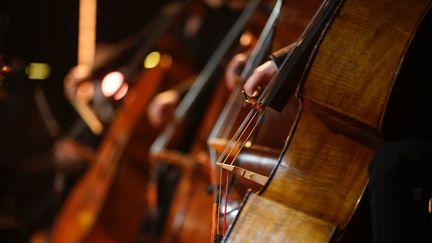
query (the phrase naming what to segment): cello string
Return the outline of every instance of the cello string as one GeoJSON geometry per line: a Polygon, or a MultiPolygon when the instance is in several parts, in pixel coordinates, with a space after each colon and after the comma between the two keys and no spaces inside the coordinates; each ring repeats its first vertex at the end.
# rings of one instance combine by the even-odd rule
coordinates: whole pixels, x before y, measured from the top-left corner
{"type": "Polygon", "coordinates": [[[225,130],[223,134],[222,133],[222,137],[228,138],[229,134],[233,127],[235,122],[240,114],[240,113],[242,106],[239,102],[240,101],[239,97],[240,91],[239,89],[236,89],[235,94],[233,94],[233,102],[231,108],[231,112],[230,110],[229,114],[238,114],[235,116],[236,115],[231,115],[226,123],[225,127],[224,125],[225,130]]]}
{"type": "MultiPolygon", "coordinates": [[[[265,109],[260,111],[255,109],[250,111],[247,116],[238,129],[230,141],[228,145],[218,159],[217,162],[225,164],[229,158],[229,156],[232,152],[237,144],[239,144],[240,138],[245,134],[247,130],[253,122],[254,118],[259,114],[258,118],[253,127],[247,136],[246,135],[247,139],[242,141],[240,148],[233,159],[230,164],[232,165],[237,157],[239,153],[251,135],[255,130],[260,120],[262,119],[265,109]]],[[[225,189],[225,200],[224,223],[223,227],[222,229],[224,235],[225,233],[227,212],[226,210],[228,199],[229,184],[228,181],[229,173],[230,172],[226,171],[227,175],[227,181],[225,189]]],[[[219,182],[217,195],[218,205],[222,205],[222,175],[223,171],[222,167],[219,167],[219,182]]],[[[220,233],[220,212],[217,212],[217,217],[216,221],[217,233],[220,233]]],[[[267,86],[260,98],[265,95],[269,93],[267,86]]],[[[275,77],[268,83],[273,87],[276,78],[275,77]]]]}
{"type": "MultiPolygon", "coordinates": [[[[229,98],[227,108],[222,114],[220,120],[221,122],[218,121],[215,126],[216,129],[210,134],[210,138],[223,137],[227,138],[229,136],[228,134],[231,130],[234,124],[236,116],[229,116],[232,114],[236,114],[240,113],[241,105],[236,107],[239,89],[235,89],[229,98]]],[[[216,172],[215,187],[216,198],[215,199],[217,211],[214,218],[215,222],[214,224],[216,229],[216,233],[220,234],[220,211],[218,209],[221,204],[222,196],[222,170],[220,166],[216,172]]],[[[216,163],[217,159],[214,160],[216,163]]]]}
{"type": "MultiPolygon", "coordinates": [[[[243,147],[257,127],[257,125],[262,118],[265,111],[268,105],[268,101],[275,95],[275,85],[277,88],[276,81],[281,80],[280,74],[281,68],[279,68],[268,84],[266,86],[262,93],[256,101],[252,101],[254,105],[259,105],[254,107],[254,111],[251,111],[241,125],[221,155],[218,160],[219,163],[222,159],[224,164],[228,159],[237,144],[241,143],[240,149],[236,150],[236,154],[231,162],[232,165],[243,147]],[[251,130],[246,136],[247,140],[240,141],[244,134],[247,133],[247,129],[253,124],[254,119],[259,112],[260,114],[258,117],[257,121],[253,126],[251,130]]],[[[305,38],[305,37],[310,31],[311,22],[306,29],[302,33],[295,47],[291,49],[288,53],[281,66],[282,67],[286,66],[288,61],[292,62],[292,54],[299,46],[305,38]]],[[[325,1],[315,15],[313,19],[315,23],[316,17],[327,1],[325,1]]]]}
{"type": "MultiPolygon", "coordinates": [[[[229,181],[229,175],[230,175],[229,171],[226,171],[226,181],[224,197],[223,225],[222,228],[222,235],[224,235],[227,227],[227,207],[228,203],[229,181]]],[[[250,132],[247,135],[247,139],[249,138],[254,131],[257,126],[257,125],[263,116],[264,112],[254,111],[249,112],[252,113],[254,118],[258,113],[259,115],[257,121],[250,132]]],[[[247,141],[243,141],[240,149],[236,152],[235,156],[231,162],[230,164],[232,165],[237,157],[239,153],[244,146],[246,142],[247,141]]],[[[222,205],[222,190],[218,191],[219,205],[222,205]]],[[[219,188],[221,188],[222,178],[222,167],[219,168],[220,173],[219,178],[220,178],[219,183],[219,188]]],[[[217,231],[219,234],[220,217],[221,216],[218,216],[216,222],[217,220],[217,231]]],[[[254,121],[252,120],[247,123],[247,128],[254,121]]],[[[244,129],[242,134],[246,133],[246,129],[244,129]]],[[[228,155],[224,160],[226,161],[229,157],[228,155]]],[[[231,153],[233,148],[231,148],[230,153],[231,153]]],[[[217,212],[218,214],[221,212],[217,212]]]]}
{"type": "Polygon", "coordinates": [[[218,194],[218,205],[219,205],[217,209],[218,211],[216,212],[217,218],[217,232],[219,235],[220,231],[220,206],[222,202],[222,174],[223,172],[222,167],[219,167],[219,177],[218,194]]]}
{"type": "MultiPolygon", "coordinates": [[[[226,174],[227,181],[225,191],[225,203],[224,220],[224,224],[222,228],[222,234],[226,233],[225,232],[226,224],[226,213],[227,201],[228,187],[229,183],[228,182],[229,173],[230,172],[226,171],[227,176],[226,174]]],[[[224,164],[229,158],[230,157],[226,155],[230,153],[231,153],[234,148],[234,144],[233,146],[232,144],[227,147],[219,158],[218,161],[220,162],[222,159],[224,164]],[[228,152],[227,148],[231,145],[231,149],[228,152]]],[[[223,171],[222,167],[219,167],[219,184],[218,197],[219,205],[222,205],[222,175],[223,171]]],[[[217,231],[219,234],[220,230],[219,228],[220,224],[220,212],[216,212],[218,213],[217,220],[217,231]]],[[[239,129],[236,133],[235,137],[238,136],[239,129]]],[[[248,117],[252,116],[249,112],[248,117]]],[[[229,142],[232,143],[232,140],[229,142]]]]}
{"type": "Polygon", "coordinates": [[[235,88],[235,89],[231,94],[228,101],[229,107],[228,105],[227,111],[224,115],[222,121],[223,119],[223,124],[222,124],[218,127],[218,131],[216,132],[218,137],[227,138],[229,137],[229,133],[231,132],[235,122],[239,115],[242,107],[241,103],[239,103],[240,99],[239,100],[240,94],[240,88],[235,88]]]}
{"type": "MultiPolygon", "coordinates": [[[[253,132],[254,132],[260,120],[262,119],[266,106],[264,108],[259,110],[255,109],[249,112],[247,116],[238,129],[217,161],[219,163],[225,164],[229,159],[230,155],[231,155],[238,144],[241,144],[234,157],[230,163],[232,165],[240,152],[243,148],[253,132]],[[250,126],[254,121],[258,114],[259,115],[250,132],[246,135],[246,139],[242,139],[250,126]]],[[[276,81],[279,76],[279,68],[276,74],[272,78],[258,99],[256,103],[261,102],[270,95],[270,89],[275,86],[276,81]]]]}
{"type": "MultiPolygon", "coordinates": [[[[232,165],[243,147],[254,131],[262,117],[266,108],[264,105],[263,109],[254,109],[249,113],[236,132],[219,158],[217,162],[224,164],[228,161],[229,157],[235,149],[237,145],[241,143],[241,145],[237,151],[238,151],[230,163],[232,165]],[[246,135],[246,139],[241,139],[255,119],[259,113],[259,115],[256,122],[253,126],[250,132],[246,135]]],[[[271,88],[274,87],[279,76],[279,69],[269,82],[263,92],[260,96],[257,101],[261,106],[263,100],[265,100],[270,94],[271,88]]]]}
{"type": "MultiPolygon", "coordinates": [[[[243,140],[242,144],[230,164],[233,164],[238,155],[241,150],[245,145],[247,141],[255,130],[259,122],[262,118],[264,113],[259,111],[252,111],[254,112],[249,112],[246,118],[242,123],[243,124],[239,128],[246,127],[246,129],[241,129],[237,130],[233,137],[217,161],[221,163],[222,159],[224,164],[230,157],[226,155],[230,155],[235,147],[239,143],[239,139],[242,138],[245,133],[258,115],[257,121],[253,127],[250,133],[246,135],[247,139],[243,140]]],[[[274,22],[278,19],[279,15],[280,8],[282,3],[281,1],[277,1],[270,17],[273,20],[266,24],[265,29],[270,29],[270,30],[274,28],[274,22]]],[[[227,203],[228,185],[229,185],[228,181],[229,173],[227,173],[227,179],[225,204],[224,223],[225,228],[226,226],[226,209],[227,203]]],[[[234,116],[233,116],[230,123],[230,128],[226,129],[224,135],[226,135],[231,130],[235,121],[234,116]]],[[[222,167],[220,167],[220,184],[221,186],[222,167]]],[[[262,46],[261,40],[264,40],[261,35],[258,41],[262,46]]],[[[218,192],[219,199],[221,196],[220,192],[218,192]]],[[[266,36],[263,38],[267,38],[267,34],[266,36]]]]}
{"type": "Polygon", "coordinates": [[[229,157],[229,155],[231,155],[234,150],[236,145],[240,143],[240,139],[246,131],[245,127],[247,128],[252,121],[255,117],[257,113],[255,110],[250,112],[249,113],[247,117],[243,122],[239,129],[237,131],[233,138],[230,141],[218,160],[218,162],[224,164],[228,161],[229,157]]]}
{"type": "Polygon", "coordinates": [[[254,132],[263,116],[264,112],[261,112],[258,111],[254,112],[254,118],[258,115],[257,119],[256,120],[254,119],[250,120],[247,125],[243,132],[242,131],[242,137],[237,141],[236,142],[237,144],[241,143],[241,144],[238,150],[236,150],[236,152],[233,158],[230,163],[230,165],[234,165],[233,164],[243,148],[245,147],[245,145],[249,140],[249,139],[254,132]],[[252,126],[251,130],[247,133],[247,131],[250,126],[252,126]],[[243,137],[246,137],[244,139],[240,139],[243,137]],[[247,134],[244,136],[243,135],[247,134]]]}
{"type": "MultiPolygon", "coordinates": [[[[237,151],[237,152],[230,164],[232,165],[240,152],[256,129],[259,122],[260,122],[265,111],[269,104],[266,102],[273,93],[276,85],[280,78],[281,73],[281,69],[288,61],[292,59],[292,55],[295,50],[301,43],[302,38],[290,45],[294,46],[289,50],[289,51],[281,66],[278,69],[266,86],[256,101],[251,102],[258,105],[258,110],[255,105],[254,112],[252,116],[248,116],[239,128],[237,132],[241,131],[240,133],[236,133],[237,137],[235,135],[230,142],[231,146],[234,146],[229,149],[228,155],[231,155],[232,151],[234,150],[235,146],[241,142],[241,145],[237,151]],[[246,139],[242,139],[244,134],[252,123],[257,113],[261,114],[260,115],[257,120],[254,124],[250,132],[246,135],[246,139]]],[[[224,159],[224,163],[228,160],[229,156],[224,159]]]]}
{"type": "Polygon", "coordinates": [[[227,173],[226,179],[225,194],[224,210],[224,214],[223,231],[223,235],[225,235],[225,233],[227,226],[227,211],[229,188],[229,174],[231,173],[227,173]]]}
{"type": "MultiPolygon", "coordinates": [[[[236,141],[235,142],[236,147],[239,143],[241,145],[237,147],[240,149],[235,150],[235,153],[231,161],[230,160],[230,165],[233,165],[235,161],[240,153],[240,152],[245,146],[257,126],[259,122],[262,118],[264,114],[264,112],[255,111],[253,112],[253,116],[251,119],[246,125],[245,129],[242,130],[241,137],[236,141]],[[247,134],[248,129],[251,125],[252,126],[251,130],[247,134]],[[258,117],[255,119],[253,118],[258,117]]],[[[231,154],[233,150],[231,150],[230,153],[231,154]]]]}
{"type": "Polygon", "coordinates": [[[217,162],[221,163],[225,163],[228,159],[226,156],[231,154],[239,140],[245,132],[245,129],[249,127],[250,124],[259,112],[260,111],[254,110],[250,111],[238,129],[229,142],[227,146],[222,153],[217,161],[217,162]]]}
{"type": "MultiPolygon", "coordinates": [[[[239,87],[233,91],[229,98],[227,111],[223,113],[221,120],[223,121],[222,123],[216,122],[216,130],[212,133],[210,137],[213,138],[219,137],[228,138],[230,132],[236,120],[237,116],[230,116],[230,114],[240,114],[241,105],[238,101],[239,87]]],[[[215,188],[216,197],[215,199],[217,211],[214,216],[216,233],[220,233],[220,210],[218,210],[219,206],[222,205],[222,174],[223,170],[220,166],[216,171],[215,188]]],[[[214,160],[216,163],[217,159],[214,160]]]]}
{"type": "MultiPolygon", "coordinates": [[[[260,111],[255,109],[248,113],[248,114],[242,123],[239,128],[230,140],[227,146],[217,160],[218,163],[224,163],[228,160],[229,154],[231,154],[234,149],[236,144],[238,144],[240,139],[244,134],[249,127],[256,115],[260,113],[260,111]]],[[[257,101],[257,103],[261,103],[270,93],[271,88],[274,87],[274,86],[279,75],[279,68],[276,73],[272,78],[260,96],[257,101]]],[[[251,136],[249,134],[247,137],[251,136]]],[[[264,111],[265,109],[261,110],[264,111]]]]}

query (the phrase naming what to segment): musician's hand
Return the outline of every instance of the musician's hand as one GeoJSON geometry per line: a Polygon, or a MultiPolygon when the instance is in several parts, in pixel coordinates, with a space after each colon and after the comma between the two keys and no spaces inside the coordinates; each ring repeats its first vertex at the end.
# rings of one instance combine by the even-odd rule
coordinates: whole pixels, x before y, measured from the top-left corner
{"type": "Polygon", "coordinates": [[[240,81],[240,77],[239,74],[240,74],[242,69],[243,69],[248,57],[247,55],[243,53],[239,53],[234,56],[230,61],[227,66],[225,70],[226,85],[230,90],[234,88],[240,81]]]}
{"type": "Polygon", "coordinates": [[[222,0],[204,0],[204,1],[209,7],[214,8],[219,8],[223,5],[224,1],[222,0]]]}
{"type": "Polygon", "coordinates": [[[160,127],[171,119],[173,115],[180,98],[178,92],[174,90],[167,90],[167,91],[160,93],[153,98],[147,109],[147,115],[151,125],[154,127],[160,127]]]}
{"type": "Polygon", "coordinates": [[[83,146],[76,142],[70,139],[62,138],[57,141],[54,145],[54,150],[53,154],[56,168],[61,171],[69,172],[76,171],[84,166],[88,162],[93,158],[94,154],[92,150],[88,148],[83,146]]]}
{"type": "Polygon", "coordinates": [[[78,86],[82,83],[84,78],[88,75],[90,71],[90,67],[86,66],[77,66],[73,68],[72,68],[64,79],[64,92],[66,97],[70,99],[74,99],[75,98],[77,94],[78,86]]]}
{"type": "Polygon", "coordinates": [[[277,65],[272,61],[270,60],[257,67],[253,72],[253,74],[248,78],[243,87],[246,94],[253,97],[255,91],[259,90],[259,87],[265,87],[273,76],[274,76],[278,69],[277,65]]]}

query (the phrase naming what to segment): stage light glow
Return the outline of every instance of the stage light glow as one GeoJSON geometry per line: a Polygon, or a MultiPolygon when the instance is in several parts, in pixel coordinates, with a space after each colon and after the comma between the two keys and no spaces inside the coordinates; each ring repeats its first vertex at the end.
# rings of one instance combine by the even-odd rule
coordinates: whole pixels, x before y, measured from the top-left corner
{"type": "Polygon", "coordinates": [[[245,47],[251,45],[251,43],[253,39],[253,35],[250,31],[246,31],[241,35],[240,40],[240,44],[245,47]]]}
{"type": "Polygon", "coordinates": [[[161,67],[168,68],[170,67],[173,61],[172,57],[170,55],[166,54],[162,55],[160,63],[161,67]]]}
{"type": "Polygon", "coordinates": [[[106,75],[103,79],[101,85],[102,92],[106,97],[110,97],[114,95],[120,89],[124,82],[124,76],[121,72],[117,71],[115,71],[106,75]]]}
{"type": "Polygon", "coordinates": [[[26,71],[27,75],[29,79],[39,80],[43,80],[48,78],[50,74],[50,66],[46,63],[31,63],[27,66],[26,71]]]}
{"type": "Polygon", "coordinates": [[[148,54],[144,61],[144,68],[150,69],[156,67],[158,65],[159,65],[161,58],[161,54],[159,52],[155,51],[148,54]]]}
{"type": "Polygon", "coordinates": [[[119,100],[123,98],[127,93],[128,89],[129,88],[127,83],[123,83],[123,84],[118,91],[114,94],[114,98],[115,100],[119,100]]]}

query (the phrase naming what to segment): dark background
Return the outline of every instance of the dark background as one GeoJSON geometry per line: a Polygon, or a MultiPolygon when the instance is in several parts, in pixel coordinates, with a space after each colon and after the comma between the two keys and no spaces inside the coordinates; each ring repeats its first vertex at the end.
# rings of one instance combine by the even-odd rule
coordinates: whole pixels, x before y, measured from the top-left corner
{"type": "MultiPolygon", "coordinates": [[[[50,103],[54,114],[61,124],[67,126],[73,119],[72,117],[76,115],[63,96],[63,78],[72,67],[76,65],[77,59],[78,12],[79,0],[38,0],[34,1],[22,0],[0,0],[0,9],[8,15],[12,28],[10,39],[14,52],[29,62],[39,62],[48,63],[51,68],[51,73],[49,78],[40,82],[50,103]]],[[[99,0],[97,14],[97,42],[105,42],[114,43],[134,33],[145,26],[147,22],[159,12],[160,7],[166,0],[153,1],[135,0],[99,0]]]]}

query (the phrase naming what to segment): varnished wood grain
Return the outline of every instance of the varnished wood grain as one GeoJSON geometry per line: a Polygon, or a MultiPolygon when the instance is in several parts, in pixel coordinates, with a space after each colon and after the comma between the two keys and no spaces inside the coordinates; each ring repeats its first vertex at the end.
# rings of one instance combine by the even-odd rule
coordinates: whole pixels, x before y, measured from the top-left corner
{"type": "Polygon", "coordinates": [[[226,239],[229,242],[270,242],[274,239],[287,242],[296,242],[289,237],[301,237],[307,233],[309,238],[296,241],[298,242],[329,242],[329,231],[316,230],[308,224],[322,222],[330,227],[344,228],[354,212],[367,184],[367,169],[374,152],[374,146],[367,143],[379,141],[379,133],[389,97],[405,54],[420,22],[432,3],[428,0],[346,0],[336,18],[325,35],[299,93],[301,98],[312,104],[304,108],[279,164],[261,195],[265,200],[247,200],[240,215],[226,239]],[[288,224],[299,225],[297,231],[291,228],[288,224]],[[343,125],[343,130],[338,131],[332,128],[343,125]]]}
{"type": "MultiPolygon", "coordinates": [[[[136,230],[143,215],[143,206],[145,209],[146,181],[146,165],[142,164],[138,171],[129,170],[132,164],[118,166],[124,155],[131,155],[131,150],[126,149],[133,135],[133,131],[142,119],[147,104],[162,78],[165,71],[161,66],[150,70],[143,75],[140,80],[125,98],[124,105],[111,126],[97,153],[95,160],[87,172],[78,183],[67,199],[58,216],[54,225],[52,235],[52,243],[76,243],[85,241],[90,234],[93,240],[108,237],[105,233],[111,234],[109,224],[99,221],[104,207],[109,206],[114,192],[125,192],[128,188],[118,185],[128,182],[139,182],[141,190],[137,190],[131,195],[117,199],[124,203],[128,198],[139,203],[140,212],[135,211],[130,219],[125,218],[126,214],[119,214],[123,217],[116,217],[112,223],[126,222],[123,226],[129,226],[129,230],[118,233],[116,237],[110,237],[112,241],[127,242],[126,238],[134,236],[126,233],[131,230],[136,230]],[[116,169],[130,173],[127,177],[117,182],[116,169]],[[117,190],[111,190],[114,181],[116,186],[117,190]],[[96,224],[96,230],[92,231],[96,224]],[[96,236],[92,232],[101,235],[96,236]]],[[[130,162],[133,156],[125,160],[130,162]]],[[[133,209],[133,207],[119,209],[133,209]]]]}
{"type": "Polygon", "coordinates": [[[335,227],[332,225],[319,219],[312,217],[297,210],[290,208],[261,196],[255,194],[251,194],[248,199],[246,205],[241,212],[242,217],[235,223],[236,228],[229,234],[225,240],[227,242],[255,242],[278,243],[282,242],[301,243],[325,242],[329,240],[335,227]],[[319,234],[319,238],[315,237],[319,234]],[[246,235],[249,237],[244,237],[246,235]]]}
{"type": "Polygon", "coordinates": [[[303,93],[307,98],[354,118],[376,128],[380,127],[381,121],[391,92],[391,88],[398,72],[398,68],[402,60],[413,35],[430,2],[426,0],[401,0],[397,1],[389,0],[348,0],[344,4],[339,14],[326,35],[320,47],[304,85],[303,93]]]}
{"type": "Polygon", "coordinates": [[[369,148],[357,143],[346,137],[332,132],[313,113],[303,112],[298,127],[288,149],[271,182],[263,195],[268,198],[326,221],[338,224],[344,225],[350,217],[363,191],[367,181],[367,167],[374,151],[369,148]]]}

